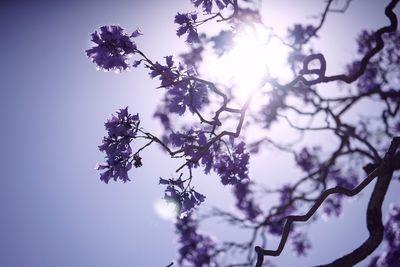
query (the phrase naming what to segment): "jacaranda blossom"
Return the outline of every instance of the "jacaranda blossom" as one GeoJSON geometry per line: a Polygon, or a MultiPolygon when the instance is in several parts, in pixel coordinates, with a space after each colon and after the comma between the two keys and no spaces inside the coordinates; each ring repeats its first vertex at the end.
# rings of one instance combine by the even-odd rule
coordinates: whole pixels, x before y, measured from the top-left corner
{"type": "Polygon", "coordinates": [[[215,243],[209,236],[199,233],[197,229],[198,225],[197,221],[192,214],[188,214],[188,215],[182,218],[178,219],[175,223],[176,231],[179,236],[178,243],[179,241],[179,262],[181,266],[206,267],[218,267],[218,264],[215,260],[216,251],[216,247],[215,243]]]}
{"type": "Polygon", "coordinates": [[[96,31],[91,34],[92,40],[96,45],[86,51],[87,56],[102,69],[106,70],[110,70],[114,69],[119,70],[124,70],[128,68],[127,60],[129,55],[135,53],[136,45],[131,38],[138,36],[141,33],[137,30],[130,36],[129,36],[123,32],[123,28],[122,27],[114,25],[109,26],[101,26],[99,33],[96,31]]]}
{"type": "Polygon", "coordinates": [[[177,30],[177,34],[179,37],[187,33],[187,37],[186,41],[189,43],[196,43],[200,42],[196,27],[197,14],[195,13],[177,13],[177,14],[174,21],[175,23],[180,25],[177,30]]]}
{"type": "Polygon", "coordinates": [[[104,170],[104,172],[100,174],[100,179],[106,183],[112,178],[116,181],[119,179],[125,182],[130,180],[127,173],[132,167],[132,163],[136,167],[141,167],[141,159],[138,154],[132,155],[132,150],[130,143],[136,136],[140,122],[138,114],[134,115],[129,114],[127,106],[125,109],[121,109],[117,112],[117,116],[113,115],[105,124],[108,135],[103,138],[103,143],[99,146],[99,150],[106,153],[106,162],[98,165],[96,169],[99,170],[104,170]]]}

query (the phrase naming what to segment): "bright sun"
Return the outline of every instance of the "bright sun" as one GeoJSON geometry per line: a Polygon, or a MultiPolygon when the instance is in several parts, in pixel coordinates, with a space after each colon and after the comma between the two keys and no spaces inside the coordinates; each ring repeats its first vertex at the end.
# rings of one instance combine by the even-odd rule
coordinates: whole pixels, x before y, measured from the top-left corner
{"type": "Polygon", "coordinates": [[[165,220],[172,220],[176,217],[178,213],[178,209],[177,204],[176,204],[172,202],[168,202],[163,199],[157,199],[155,203],[154,204],[154,210],[157,215],[161,218],[165,220]]]}
{"type": "Polygon", "coordinates": [[[235,35],[233,48],[220,57],[216,55],[210,55],[205,58],[201,72],[214,81],[231,86],[235,86],[234,95],[241,99],[245,99],[249,93],[254,90],[259,89],[265,79],[271,79],[286,80],[290,78],[291,74],[290,69],[287,64],[287,56],[290,49],[284,45],[275,37],[271,37],[271,33],[261,26],[256,25],[253,27],[248,27],[242,30],[235,35]]]}

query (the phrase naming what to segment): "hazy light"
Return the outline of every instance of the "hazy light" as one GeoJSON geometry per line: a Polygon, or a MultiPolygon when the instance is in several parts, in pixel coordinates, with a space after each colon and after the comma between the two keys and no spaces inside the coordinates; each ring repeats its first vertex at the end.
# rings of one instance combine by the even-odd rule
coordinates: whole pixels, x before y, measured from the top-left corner
{"type": "Polygon", "coordinates": [[[270,32],[260,26],[248,27],[240,31],[235,37],[234,42],[234,46],[231,50],[220,57],[214,55],[206,58],[203,67],[201,71],[208,77],[215,81],[235,87],[234,95],[240,98],[246,98],[249,92],[259,88],[264,83],[265,79],[275,78],[279,80],[286,80],[290,77],[291,73],[290,69],[286,62],[289,49],[285,46],[275,37],[270,37],[270,32]]]}
{"type": "Polygon", "coordinates": [[[163,199],[159,199],[155,201],[154,206],[155,213],[161,218],[165,220],[172,220],[176,218],[178,214],[178,207],[176,203],[171,202],[167,202],[163,199]]]}

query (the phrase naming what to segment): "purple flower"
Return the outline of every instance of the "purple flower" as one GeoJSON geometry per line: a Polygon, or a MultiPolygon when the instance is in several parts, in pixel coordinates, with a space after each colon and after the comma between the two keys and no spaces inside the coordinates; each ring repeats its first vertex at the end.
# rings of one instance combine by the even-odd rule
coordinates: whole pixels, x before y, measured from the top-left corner
{"type": "Polygon", "coordinates": [[[137,67],[141,64],[143,60],[136,60],[132,63],[132,67],[136,68],[137,67]]]}
{"type": "Polygon", "coordinates": [[[400,121],[398,121],[395,125],[395,127],[394,128],[397,133],[400,133],[400,121]]]}
{"type": "Polygon", "coordinates": [[[362,55],[363,55],[370,51],[376,44],[375,45],[375,40],[373,36],[372,32],[368,32],[367,30],[363,30],[361,34],[357,37],[358,50],[357,52],[362,55]]]}
{"type": "Polygon", "coordinates": [[[383,57],[389,62],[395,66],[397,66],[397,68],[395,68],[395,71],[398,71],[398,67],[400,64],[400,53],[398,52],[400,49],[400,31],[395,31],[397,32],[387,33],[389,34],[384,34],[383,37],[385,44],[384,53],[383,57]]]}
{"type": "Polygon", "coordinates": [[[290,38],[293,40],[294,44],[303,44],[307,39],[315,34],[315,30],[314,26],[310,25],[304,26],[300,24],[295,24],[293,28],[288,30],[289,39],[290,38]]]}
{"type": "Polygon", "coordinates": [[[165,57],[166,65],[162,65],[158,62],[154,63],[154,65],[149,67],[151,71],[150,72],[149,74],[151,78],[159,77],[159,78],[161,82],[161,87],[167,87],[172,85],[178,81],[179,75],[174,67],[173,68],[174,62],[171,56],[167,56],[165,57]]]}
{"type": "Polygon", "coordinates": [[[375,65],[377,64],[368,64],[367,67],[364,72],[360,77],[357,83],[357,87],[358,87],[360,93],[364,93],[369,92],[377,88],[380,83],[378,75],[378,66],[375,65]]]}
{"type": "Polygon", "coordinates": [[[142,158],[137,154],[136,153],[133,157],[133,164],[135,168],[141,167],[143,165],[142,160],[142,158]]]}
{"type": "Polygon", "coordinates": [[[130,37],[135,38],[139,37],[139,36],[143,35],[143,34],[140,29],[141,28],[137,28],[131,35],[130,37]]]}
{"type": "MultiPolygon", "coordinates": [[[[179,205],[178,210],[182,209],[181,208],[181,198],[180,193],[177,188],[172,185],[170,185],[166,187],[165,192],[164,198],[167,202],[171,202],[176,204],[179,205]]],[[[160,182],[164,182],[162,181],[160,180],[160,182]]]]}
{"type": "Polygon", "coordinates": [[[214,257],[217,253],[216,252],[216,244],[210,237],[200,233],[198,233],[197,229],[198,225],[197,221],[193,218],[193,214],[191,213],[186,216],[182,218],[178,218],[175,223],[176,231],[179,236],[178,242],[179,244],[179,264],[183,266],[206,267],[218,267],[218,263],[216,262],[214,257]]]}
{"type": "Polygon", "coordinates": [[[391,205],[389,212],[389,218],[387,221],[385,225],[385,239],[388,243],[391,248],[398,247],[400,250],[400,208],[393,205],[391,205]]]}
{"type": "Polygon", "coordinates": [[[212,7],[212,0],[192,0],[192,2],[197,8],[200,5],[202,5],[203,9],[206,13],[211,13],[212,7]]]}
{"type": "Polygon", "coordinates": [[[169,135],[168,142],[176,147],[180,147],[184,153],[185,156],[189,158],[191,163],[191,167],[197,167],[201,164],[205,166],[204,173],[208,174],[213,166],[214,162],[214,158],[215,150],[218,150],[219,146],[218,142],[211,145],[211,147],[205,150],[203,148],[207,143],[207,139],[206,135],[204,131],[190,129],[185,132],[174,132],[169,135]]]}
{"type": "Polygon", "coordinates": [[[340,195],[336,195],[333,197],[331,197],[327,199],[323,202],[322,210],[324,218],[328,218],[333,216],[337,216],[336,217],[340,215],[342,210],[342,198],[340,195]]]}
{"type": "Polygon", "coordinates": [[[244,213],[246,217],[246,219],[253,220],[258,216],[261,212],[260,208],[254,203],[254,200],[252,196],[253,192],[250,188],[250,184],[252,183],[248,180],[243,180],[235,185],[234,190],[234,194],[236,198],[236,207],[244,213]]]}
{"type": "Polygon", "coordinates": [[[332,169],[328,171],[327,180],[332,181],[333,181],[335,185],[344,187],[348,189],[352,189],[356,187],[358,184],[358,178],[356,175],[352,174],[344,174],[339,170],[341,169],[332,169]]]}
{"type": "Polygon", "coordinates": [[[153,65],[149,67],[151,69],[150,76],[153,78],[158,77],[161,81],[161,87],[165,87],[167,89],[165,97],[166,111],[183,115],[188,108],[193,113],[202,109],[209,102],[208,97],[208,88],[206,84],[198,82],[191,81],[183,76],[181,72],[183,68],[180,64],[179,67],[174,67],[174,62],[171,56],[165,57],[166,65],[162,65],[157,62],[153,65]]]}
{"type": "Polygon", "coordinates": [[[212,2],[214,1],[218,8],[220,10],[224,9],[230,2],[229,0],[192,0],[192,3],[197,7],[201,5],[204,11],[205,12],[209,14],[212,10],[213,4],[212,2]]]}
{"type": "Polygon", "coordinates": [[[135,137],[137,133],[139,126],[140,122],[138,114],[134,115],[129,114],[127,106],[125,109],[121,109],[117,112],[117,116],[113,115],[105,124],[105,127],[108,132],[108,136],[115,138],[135,137]]]}
{"type": "Polygon", "coordinates": [[[268,228],[269,233],[273,234],[274,235],[281,235],[283,231],[283,225],[285,217],[291,214],[296,211],[296,207],[295,207],[294,203],[291,203],[291,199],[293,198],[293,188],[289,185],[284,185],[279,191],[280,195],[279,196],[280,203],[279,206],[283,208],[283,209],[279,211],[273,216],[273,220],[269,223],[269,230],[268,228]]]}
{"type": "MultiPolygon", "coordinates": [[[[363,74],[358,78],[357,83],[356,85],[359,92],[360,93],[366,93],[371,91],[378,87],[378,86],[381,82],[381,77],[379,73],[379,68],[378,62],[374,61],[376,62],[370,62],[367,66],[363,74]]],[[[355,61],[350,64],[347,67],[348,72],[350,75],[356,72],[360,69],[360,63],[359,61],[355,61]]]]}
{"type": "Polygon", "coordinates": [[[99,150],[106,153],[106,162],[102,164],[98,164],[96,168],[98,170],[103,170],[104,172],[100,174],[100,179],[106,183],[112,178],[116,181],[119,179],[125,182],[130,180],[127,173],[132,167],[132,159],[136,168],[141,166],[141,159],[136,153],[131,160],[132,150],[129,143],[136,137],[140,121],[138,115],[132,115],[128,113],[128,108],[120,109],[116,116],[114,115],[105,123],[105,127],[108,133],[108,136],[104,137],[102,145],[99,146],[99,150]]]}
{"type": "Polygon", "coordinates": [[[278,221],[274,221],[268,224],[269,226],[268,231],[270,234],[279,236],[282,235],[283,231],[283,221],[281,220],[276,220],[278,221]]]}
{"type": "Polygon", "coordinates": [[[295,232],[291,239],[292,249],[295,252],[296,256],[306,256],[309,249],[311,249],[311,244],[309,240],[305,234],[298,232],[296,234],[295,232]]]}
{"type": "Polygon", "coordinates": [[[185,102],[188,107],[191,111],[193,113],[197,110],[201,110],[204,106],[205,105],[209,103],[208,92],[208,88],[204,83],[200,83],[196,82],[196,83],[192,84],[188,94],[185,97],[185,102]]]}
{"type": "Polygon", "coordinates": [[[177,14],[174,21],[175,23],[180,25],[177,30],[177,34],[180,38],[183,34],[187,34],[187,38],[186,41],[191,44],[192,43],[198,43],[200,42],[196,27],[197,14],[195,13],[177,13],[177,14]]]}
{"type": "Polygon", "coordinates": [[[175,83],[167,92],[167,106],[170,112],[180,114],[178,115],[183,115],[188,108],[193,113],[202,109],[204,105],[208,104],[208,89],[206,85],[202,83],[195,82],[191,82],[188,80],[182,80],[175,83]]]}
{"type": "Polygon", "coordinates": [[[183,182],[180,178],[177,180],[172,180],[174,179],[167,180],[160,177],[159,183],[162,184],[167,185],[165,192],[164,198],[167,202],[171,202],[177,205],[178,214],[182,215],[186,215],[190,212],[197,206],[204,202],[206,197],[192,188],[188,189],[184,188],[183,182]]]}
{"type": "Polygon", "coordinates": [[[171,133],[169,137],[169,141],[173,146],[182,148],[186,157],[190,157],[192,163],[191,167],[198,167],[200,163],[204,166],[204,172],[207,174],[212,169],[219,174],[222,183],[225,185],[229,184],[234,185],[245,179],[248,179],[248,173],[249,153],[245,149],[245,144],[243,141],[236,145],[232,144],[233,148],[231,154],[224,154],[220,150],[220,146],[218,142],[214,143],[206,150],[202,149],[207,143],[207,139],[205,133],[202,131],[196,131],[192,129],[183,133],[179,132],[171,133]]]}
{"type": "Polygon", "coordinates": [[[115,69],[120,70],[124,70],[128,68],[127,60],[129,55],[135,53],[136,49],[136,45],[133,40],[131,40],[129,36],[123,33],[123,28],[115,25],[109,26],[102,26],[99,34],[96,30],[92,35],[91,33],[92,41],[97,45],[85,51],[87,55],[95,63],[101,68],[107,70],[115,69]]]}
{"type": "Polygon", "coordinates": [[[194,207],[200,205],[205,200],[205,196],[199,193],[193,189],[189,189],[191,190],[182,193],[181,196],[181,208],[180,213],[183,214],[184,214],[191,211],[194,207]]]}
{"type": "Polygon", "coordinates": [[[198,136],[199,132],[195,131],[191,129],[192,130],[187,131],[183,133],[179,132],[173,133],[170,135],[170,141],[173,146],[178,147],[183,147],[193,145],[198,141],[198,136]]]}
{"type": "Polygon", "coordinates": [[[226,185],[229,184],[235,185],[244,179],[248,179],[248,173],[249,153],[245,151],[245,144],[242,140],[236,147],[235,146],[233,151],[232,156],[227,155],[223,155],[219,156],[213,167],[215,171],[219,174],[222,184],[226,185]]]}
{"type": "Polygon", "coordinates": [[[285,205],[289,204],[289,203],[291,199],[293,190],[291,186],[287,185],[286,185],[282,187],[280,191],[280,201],[281,205],[285,205]]]}
{"type": "Polygon", "coordinates": [[[374,266],[383,267],[395,267],[400,266],[400,208],[392,204],[389,211],[389,216],[385,224],[385,229],[384,236],[387,246],[385,251],[380,255],[377,255],[372,258],[367,267],[376,267],[374,266]]]}
{"type": "Polygon", "coordinates": [[[319,166],[320,165],[318,155],[319,150],[320,152],[320,147],[313,147],[311,154],[307,148],[308,147],[304,147],[300,152],[295,154],[295,160],[298,166],[304,171],[308,173],[309,173],[316,170],[319,166]]]}
{"type": "Polygon", "coordinates": [[[159,184],[165,185],[169,185],[170,183],[170,181],[165,179],[161,177],[159,177],[159,184]]]}
{"type": "MultiPolygon", "coordinates": [[[[205,174],[209,174],[214,165],[216,160],[215,158],[218,154],[220,150],[220,143],[216,142],[205,152],[202,154],[201,163],[203,167],[204,165],[204,172],[205,174]]],[[[200,145],[204,146],[207,140],[205,135],[204,133],[200,135],[199,136],[199,145],[200,145]]]]}

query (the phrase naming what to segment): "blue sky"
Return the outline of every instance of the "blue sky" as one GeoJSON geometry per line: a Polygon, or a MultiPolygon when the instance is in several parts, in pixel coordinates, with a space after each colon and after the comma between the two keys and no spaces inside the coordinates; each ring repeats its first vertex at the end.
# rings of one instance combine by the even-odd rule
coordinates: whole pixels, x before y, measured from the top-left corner
{"type": "MultiPolygon", "coordinates": [[[[162,196],[162,188],[157,185],[159,175],[171,174],[175,165],[156,147],[143,154],[144,166],[131,174],[132,182],[105,184],[99,181],[98,174],[94,169],[96,162],[102,161],[103,156],[97,149],[104,133],[103,122],[118,108],[129,106],[133,112],[139,112],[146,128],[158,131],[158,124],[151,118],[161,94],[155,89],[157,82],[149,79],[146,71],[141,69],[121,74],[98,72],[94,65],[86,58],[84,50],[90,47],[89,34],[101,25],[118,24],[132,31],[139,26],[145,34],[138,41],[138,45],[154,59],[159,60],[164,56],[184,50],[183,40],[176,38],[173,18],[176,12],[190,8],[189,1],[157,1],[119,1],[4,1],[0,3],[0,22],[2,26],[0,88],[1,131],[0,220],[0,266],[165,266],[176,256],[173,225],[157,216],[154,211],[154,202],[162,196]]],[[[321,263],[351,249],[365,238],[367,232],[363,229],[363,209],[365,202],[348,203],[343,218],[334,221],[317,223],[311,231],[315,249],[309,257],[301,262],[305,265],[321,263]],[[350,237],[343,245],[343,236],[350,237]]],[[[214,176],[206,176],[198,186],[206,190],[209,203],[223,204],[230,197],[217,182],[214,176]]],[[[382,17],[373,5],[358,5],[362,0],[354,0],[358,7],[365,9],[363,17],[356,9],[346,19],[356,24],[366,21],[372,25],[381,25],[382,17]]],[[[277,264],[281,266],[292,266],[295,259],[288,248],[277,264]]],[[[341,50],[343,36],[338,32],[326,41],[336,49],[341,50]]],[[[208,224],[204,230],[214,229],[215,235],[228,236],[232,234],[227,228],[208,224]]],[[[261,174],[264,169],[254,166],[254,175],[261,174]]],[[[394,199],[393,188],[385,206],[394,199]]],[[[342,27],[343,21],[337,23],[328,27],[342,27]]],[[[257,157],[255,164],[263,161],[257,157]]],[[[266,6],[273,1],[264,1],[266,6]]]]}

